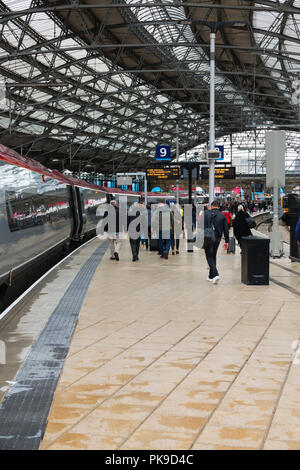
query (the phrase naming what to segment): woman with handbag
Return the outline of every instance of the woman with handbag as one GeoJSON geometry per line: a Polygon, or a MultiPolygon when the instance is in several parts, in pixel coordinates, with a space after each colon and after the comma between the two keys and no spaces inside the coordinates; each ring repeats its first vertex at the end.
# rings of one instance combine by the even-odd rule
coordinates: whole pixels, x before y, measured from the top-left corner
{"type": "Polygon", "coordinates": [[[241,247],[241,238],[244,237],[248,236],[252,236],[252,233],[248,223],[246,219],[250,219],[250,215],[244,210],[244,208],[242,204],[240,204],[237,209],[237,213],[233,221],[233,229],[234,235],[237,240],[240,247],[241,247]]]}

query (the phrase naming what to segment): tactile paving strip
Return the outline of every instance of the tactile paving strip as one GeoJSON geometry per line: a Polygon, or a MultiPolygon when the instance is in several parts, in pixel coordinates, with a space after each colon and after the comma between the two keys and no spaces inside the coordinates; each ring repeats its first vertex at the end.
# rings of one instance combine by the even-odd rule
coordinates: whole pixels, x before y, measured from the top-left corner
{"type": "Polygon", "coordinates": [[[65,359],[80,310],[91,280],[109,244],[105,241],[95,251],[82,267],[72,282],[56,307],[22,367],[17,375],[15,384],[10,388],[3,401],[0,410],[0,450],[38,450],[46,426],[48,415],[62,367],[65,359]]]}

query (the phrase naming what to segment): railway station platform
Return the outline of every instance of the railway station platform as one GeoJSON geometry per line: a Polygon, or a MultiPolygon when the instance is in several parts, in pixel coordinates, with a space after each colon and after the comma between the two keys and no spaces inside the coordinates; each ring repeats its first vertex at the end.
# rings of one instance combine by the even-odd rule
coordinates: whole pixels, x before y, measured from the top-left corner
{"type": "Polygon", "coordinates": [[[162,260],[156,253],[140,248],[140,260],[133,263],[128,239],[123,241],[119,262],[111,260],[107,244],[94,239],[67,260],[35,289],[21,310],[17,308],[11,321],[4,324],[1,339],[7,341],[7,364],[1,369],[0,384],[0,448],[38,448],[42,450],[84,449],[139,450],[166,449],[217,450],[300,449],[300,357],[292,356],[292,349],[300,336],[300,263],[292,263],[287,257],[270,261],[270,284],[266,286],[248,286],[241,283],[240,250],[237,246],[235,255],[225,253],[221,243],[218,254],[219,285],[206,282],[208,272],[203,250],[186,253],[185,240],[181,240],[180,254],[162,260]]]}

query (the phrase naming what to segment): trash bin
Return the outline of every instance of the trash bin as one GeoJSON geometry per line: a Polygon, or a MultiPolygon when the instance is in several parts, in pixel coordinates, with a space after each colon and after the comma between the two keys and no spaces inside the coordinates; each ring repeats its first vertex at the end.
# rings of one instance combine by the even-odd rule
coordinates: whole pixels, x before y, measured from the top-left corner
{"type": "Polygon", "coordinates": [[[249,285],[269,285],[269,249],[270,239],[252,236],[247,237],[242,237],[241,242],[242,253],[241,256],[241,277],[242,283],[249,285]]]}

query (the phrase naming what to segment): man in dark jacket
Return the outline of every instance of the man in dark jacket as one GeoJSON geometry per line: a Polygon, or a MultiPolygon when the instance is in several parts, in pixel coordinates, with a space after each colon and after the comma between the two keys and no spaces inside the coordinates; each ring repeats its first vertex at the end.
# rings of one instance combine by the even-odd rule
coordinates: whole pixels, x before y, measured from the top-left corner
{"type": "Polygon", "coordinates": [[[131,248],[132,252],[132,261],[134,262],[139,260],[139,251],[140,247],[141,235],[146,232],[148,225],[148,214],[144,205],[144,200],[141,200],[140,203],[136,202],[129,208],[128,215],[128,234],[131,248]]]}
{"type": "Polygon", "coordinates": [[[204,227],[207,228],[213,226],[214,230],[215,230],[216,240],[213,246],[205,249],[206,259],[210,269],[209,274],[207,281],[214,282],[212,283],[217,284],[220,278],[216,265],[216,257],[218,248],[223,234],[224,234],[225,240],[224,249],[227,250],[229,241],[229,229],[227,221],[226,216],[220,212],[220,204],[218,201],[214,201],[211,205],[211,210],[204,211],[204,227]]]}
{"type": "Polygon", "coordinates": [[[296,227],[295,231],[296,239],[297,243],[300,244],[300,217],[299,217],[296,227]]]}

